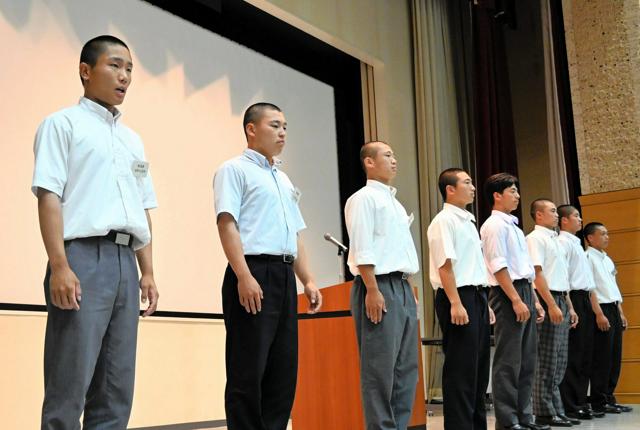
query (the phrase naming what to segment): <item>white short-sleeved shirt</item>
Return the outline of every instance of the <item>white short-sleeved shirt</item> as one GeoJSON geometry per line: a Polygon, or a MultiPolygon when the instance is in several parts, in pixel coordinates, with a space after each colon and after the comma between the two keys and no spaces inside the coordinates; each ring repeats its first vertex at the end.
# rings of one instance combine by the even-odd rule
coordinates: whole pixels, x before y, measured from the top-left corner
{"type": "Polygon", "coordinates": [[[150,174],[134,168],[134,164],[146,161],[142,142],[139,136],[120,121],[121,113],[113,114],[101,105],[83,97],[78,104],[52,114],[41,123],[36,134],[34,147],[35,161],[32,189],[35,195],[39,187],[57,194],[61,199],[64,230],[64,240],[105,235],[112,229],[133,234],[133,249],[138,249],[150,243],[151,235],[144,209],[156,208],[157,204],[150,174]]]}
{"type": "Polygon", "coordinates": [[[265,156],[252,149],[246,149],[241,156],[227,161],[220,166],[216,173],[213,182],[215,209],[217,217],[223,213],[229,213],[237,223],[245,255],[258,255],[263,254],[278,255],[287,254],[297,256],[297,233],[306,227],[298,205],[300,193],[293,185],[286,174],[278,168],[281,163],[277,160],[272,167],[265,156]]]}
{"type": "Polygon", "coordinates": [[[577,236],[566,231],[560,231],[558,239],[565,256],[568,266],[570,290],[582,290],[589,291],[595,289],[595,282],[593,276],[592,269],[587,259],[586,254],[581,245],[580,239],[577,236]]]}
{"type": "Polygon", "coordinates": [[[428,228],[427,232],[429,248],[430,272],[430,280],[434,289],[442,288],[442,283],[438,269],[444,265],[447,259],[451,260],[455,280],[458,287],[473,285],[488,285],[488,275],[486,266],[483,258],[481,241],[475,225],[475,217],[468,211],[447,203],[445,203],[442,211],[435,216],[428,228]]]}
{"type": "Polygon", "coordinates": [[[480,231],[483,248],[484,259],[489,273],[489,283],[495,287],[499,284],[493,275],[502,269],[507,268],[511,280],[525,279],[532,283],[535,277],[535,271],[529,255],[524,234],[518,226],[518,217],[494,210],[483,224],[480,231]]]}
{"type": "Polygon", "coordinates": [[[345,215],[346,225],[350,241],[348,263],[351,273],[355,276],[359,274],[358,265],[373,265],[375,275],[386,274],[398,271],[410,274],[418,273],[419,267],[417,254],[410,230],[412,218],[408,216],[405,209],[395,197],[397,189],[374,180],[368,180],[366,186],[357,191],[347,201],[345,207],[345,215]]]}
{"type": "Polygon", "coordinates": [[[564,256],[564,252],[558,240],[558,235],[554,230],[538,225],[536,225],[533,231],[526,236],[526,240],[533,265],[541,267],[548,286],[551,291],[564,292],[569,291],[569,279],[567,263],[564,256]]]}
{"type": "Polygon", "coordinates": [[[604,252],[588,246],[586,252],[587,258],[593,270],[593,274],[596,287],[595,292],[598,302],[602,304],[607,303],[622,302],[622,297],[616,281],[616,276],[617,272],[614,264],[610,257],[604,252]]]}

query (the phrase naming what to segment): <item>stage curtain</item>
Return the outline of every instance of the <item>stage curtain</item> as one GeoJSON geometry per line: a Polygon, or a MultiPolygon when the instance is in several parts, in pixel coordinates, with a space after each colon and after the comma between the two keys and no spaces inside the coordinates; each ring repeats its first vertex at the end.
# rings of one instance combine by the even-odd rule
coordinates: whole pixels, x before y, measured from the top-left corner
{"type": "Polygon", "coordinates": [[[541,0],[541,10],[545,79],[545,86],[547,121],[547,136],[549,151],[551,194],[550,198],[557,204],[562,204],[570,202],[564,151],[564,139],[561,122],[556,71],[555,52],[555,47],[553,43],[552,20],[548,0],[541,0]]]}
{"type": "MultiPolygon", "coordinates": [[[[422,273],[424,280],[424,316],[425,337],[441,338],[441,334],[434,311],[434,294],[429,282],[428,272],[429,264],[428,243],[426,235],[427,227],[432,219],[442,207],[442,199],[439,194],[437,184],[438,175],[443,169],[451,167],[464,167],[462,151],[459,115],[461,106],[458,106],[453,56],[458,55],[452,51],[447,4],[448,0],[412,0],[412,27],[414,47],[414,64],[417,134],[422,245],[422,273]]],[[[441,379],[442,357],[440,348],[429,346],[426,350],[426,370],[427,400],[441,396],[441,379]]]]}

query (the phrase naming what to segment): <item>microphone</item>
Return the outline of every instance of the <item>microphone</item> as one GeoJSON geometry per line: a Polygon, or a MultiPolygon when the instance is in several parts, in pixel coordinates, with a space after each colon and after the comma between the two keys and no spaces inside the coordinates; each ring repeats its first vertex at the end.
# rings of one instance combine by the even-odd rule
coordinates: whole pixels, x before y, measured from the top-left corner
{"type": "Polygon", "coordinates": [[[324,239],[338,247],[338,249],[342,252],[346,253],[348,249],[348,248],[336,239],[329,233],[325,233],[324,235],[324,239]]]}

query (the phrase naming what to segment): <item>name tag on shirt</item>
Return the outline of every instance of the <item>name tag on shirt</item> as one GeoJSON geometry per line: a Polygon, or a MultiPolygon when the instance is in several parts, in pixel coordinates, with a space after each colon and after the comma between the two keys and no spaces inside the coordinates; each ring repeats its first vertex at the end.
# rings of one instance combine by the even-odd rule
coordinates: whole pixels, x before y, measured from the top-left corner
{"type": "Polygon", "coordinates": [[[293,199],[295,203],[299,203],[302,194],[301,192],[298,188],[294,188],[292,191],[292,199],[293,199]]]}
{"type": "Polygon", "coordinates": [[[142,178],[147,177],[149,168],[149,163],[145,161],[134,161],[132,164],[132,171],[135,177],[139,179],[140,178],[142,178]]]}

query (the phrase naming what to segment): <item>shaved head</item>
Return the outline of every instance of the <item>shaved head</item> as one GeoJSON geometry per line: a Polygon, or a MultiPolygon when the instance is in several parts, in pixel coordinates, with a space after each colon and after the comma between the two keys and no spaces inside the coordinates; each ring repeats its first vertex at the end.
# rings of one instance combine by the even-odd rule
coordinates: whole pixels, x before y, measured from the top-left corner
{"type": "Polygon", "coordinates": [[[377,141],[366,142],[361,148],[360,153],[360,159],[362,167],[366,174],[366,168],[364,162],[365,158],[375,158],[377,154],[385,145],[388,146],[387,142],[377,141]]]}
{"type": "Polygon", "coordinates": [[[536,218],[536,213],[538,212],[542,212],[544,209],[547,203],[553,203],[550,199],[544,198],[540,198],[535,200],[531,203],[530,210],[530,215],[535,222],[536,218]]]}

